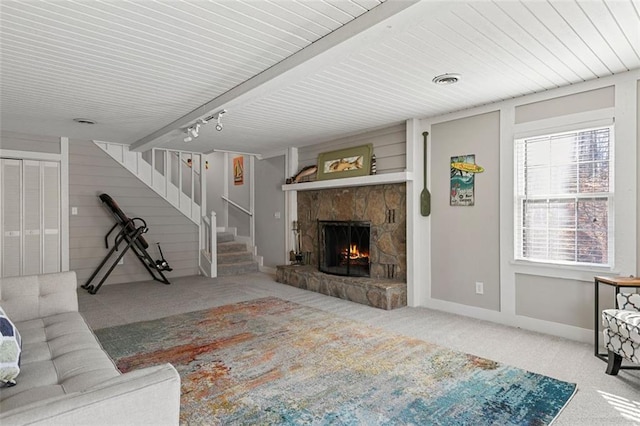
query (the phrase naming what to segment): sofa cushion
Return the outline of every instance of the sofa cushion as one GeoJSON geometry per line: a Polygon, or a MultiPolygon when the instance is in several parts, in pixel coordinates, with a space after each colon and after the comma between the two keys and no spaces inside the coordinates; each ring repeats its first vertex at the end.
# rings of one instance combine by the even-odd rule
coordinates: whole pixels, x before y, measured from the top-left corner
{"type": "Polygon", "coordinates": [[[14,386],[16,383],[16,378],[20,372],[21,354],[22,350],[21,335],[11,320],[7,316],[0,306],[0,385],[5,386],[14,386]]]}
{"type": "Polygon", "coordinates": [[[15,323],[23,338],[22,370],[18,386],[3,389],[0,395],[0,411],[9,410],[29,403],[88,389],[120,374],[112,361],[104,351],[79,312],[69,312],[48,317],[15,323]]]}

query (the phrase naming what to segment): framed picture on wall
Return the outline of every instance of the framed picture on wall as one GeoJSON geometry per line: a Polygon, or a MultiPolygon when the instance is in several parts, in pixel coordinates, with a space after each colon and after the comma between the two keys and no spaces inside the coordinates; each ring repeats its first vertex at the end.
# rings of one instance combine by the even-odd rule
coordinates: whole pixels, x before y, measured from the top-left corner
{"type": "Polygon", "coordinates": [[[473,206],[475,203],[475,174],[484,172],[484,168],[475,163],[475,154],[470,154],[451,157],[450,164],[450,206],[473,206]]]}
{"type": "Polygon", "coordinates": [[[244,157],[241,156],[233,158],[233,171],[234,185],[243,185],[244,181],[244,171],[243,158],[244,157]]]}
{"type": "Polygon", "coordinates": [[[323,180],[370,175],[371,160],[373,149],[371,144],[370,144],[323,153],[318,156],[318,161],[317,180],[323,180]]]}

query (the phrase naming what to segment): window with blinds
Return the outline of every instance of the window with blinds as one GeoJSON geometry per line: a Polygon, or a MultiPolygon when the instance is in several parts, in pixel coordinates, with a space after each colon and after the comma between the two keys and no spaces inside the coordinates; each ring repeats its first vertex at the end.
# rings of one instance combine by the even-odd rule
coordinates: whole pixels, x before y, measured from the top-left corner
{"type": "Polygon", "coordinates": [[[519,139],[515,141],[516,192],[515,197],[515,259],[567,265],[589,265],[608,266],[613,258],[613,163],[612,159],[613,145],[613,128],[609,126],[519,139]]]}

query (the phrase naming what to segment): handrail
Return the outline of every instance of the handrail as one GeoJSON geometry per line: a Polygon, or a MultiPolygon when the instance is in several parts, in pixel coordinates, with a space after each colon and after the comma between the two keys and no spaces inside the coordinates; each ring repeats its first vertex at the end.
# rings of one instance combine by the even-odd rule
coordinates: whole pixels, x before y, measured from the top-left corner
{"type": "Polygon", "coordinates": [[[222,199],[240,210],[250,216],[253,216],[253,213],[236,203],[225,196],[221,196],[222,199]]]}

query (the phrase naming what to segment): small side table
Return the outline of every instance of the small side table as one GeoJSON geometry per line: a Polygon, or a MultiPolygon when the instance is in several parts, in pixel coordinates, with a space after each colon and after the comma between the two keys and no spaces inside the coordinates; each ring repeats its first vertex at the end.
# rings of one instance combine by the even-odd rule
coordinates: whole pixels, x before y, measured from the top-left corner
{"type": "MultiPolygon", "coordinates": [[[[599,287],[601,283],[615,287],[614,306],[618,307],[616,299],[619,293],[621,288],[640,288],[640,277],[611,277],[595,276],[594,281],[595,294],[594,307],[594,355],[598,358],[606,362],[608,361],[607,353],[599,353],[599,337],[600,335],[599,328],[601,313],[599,306],[599,287]]],[[[622,366],[621,369],[640,369],[640,366],[622,366]]]]}

